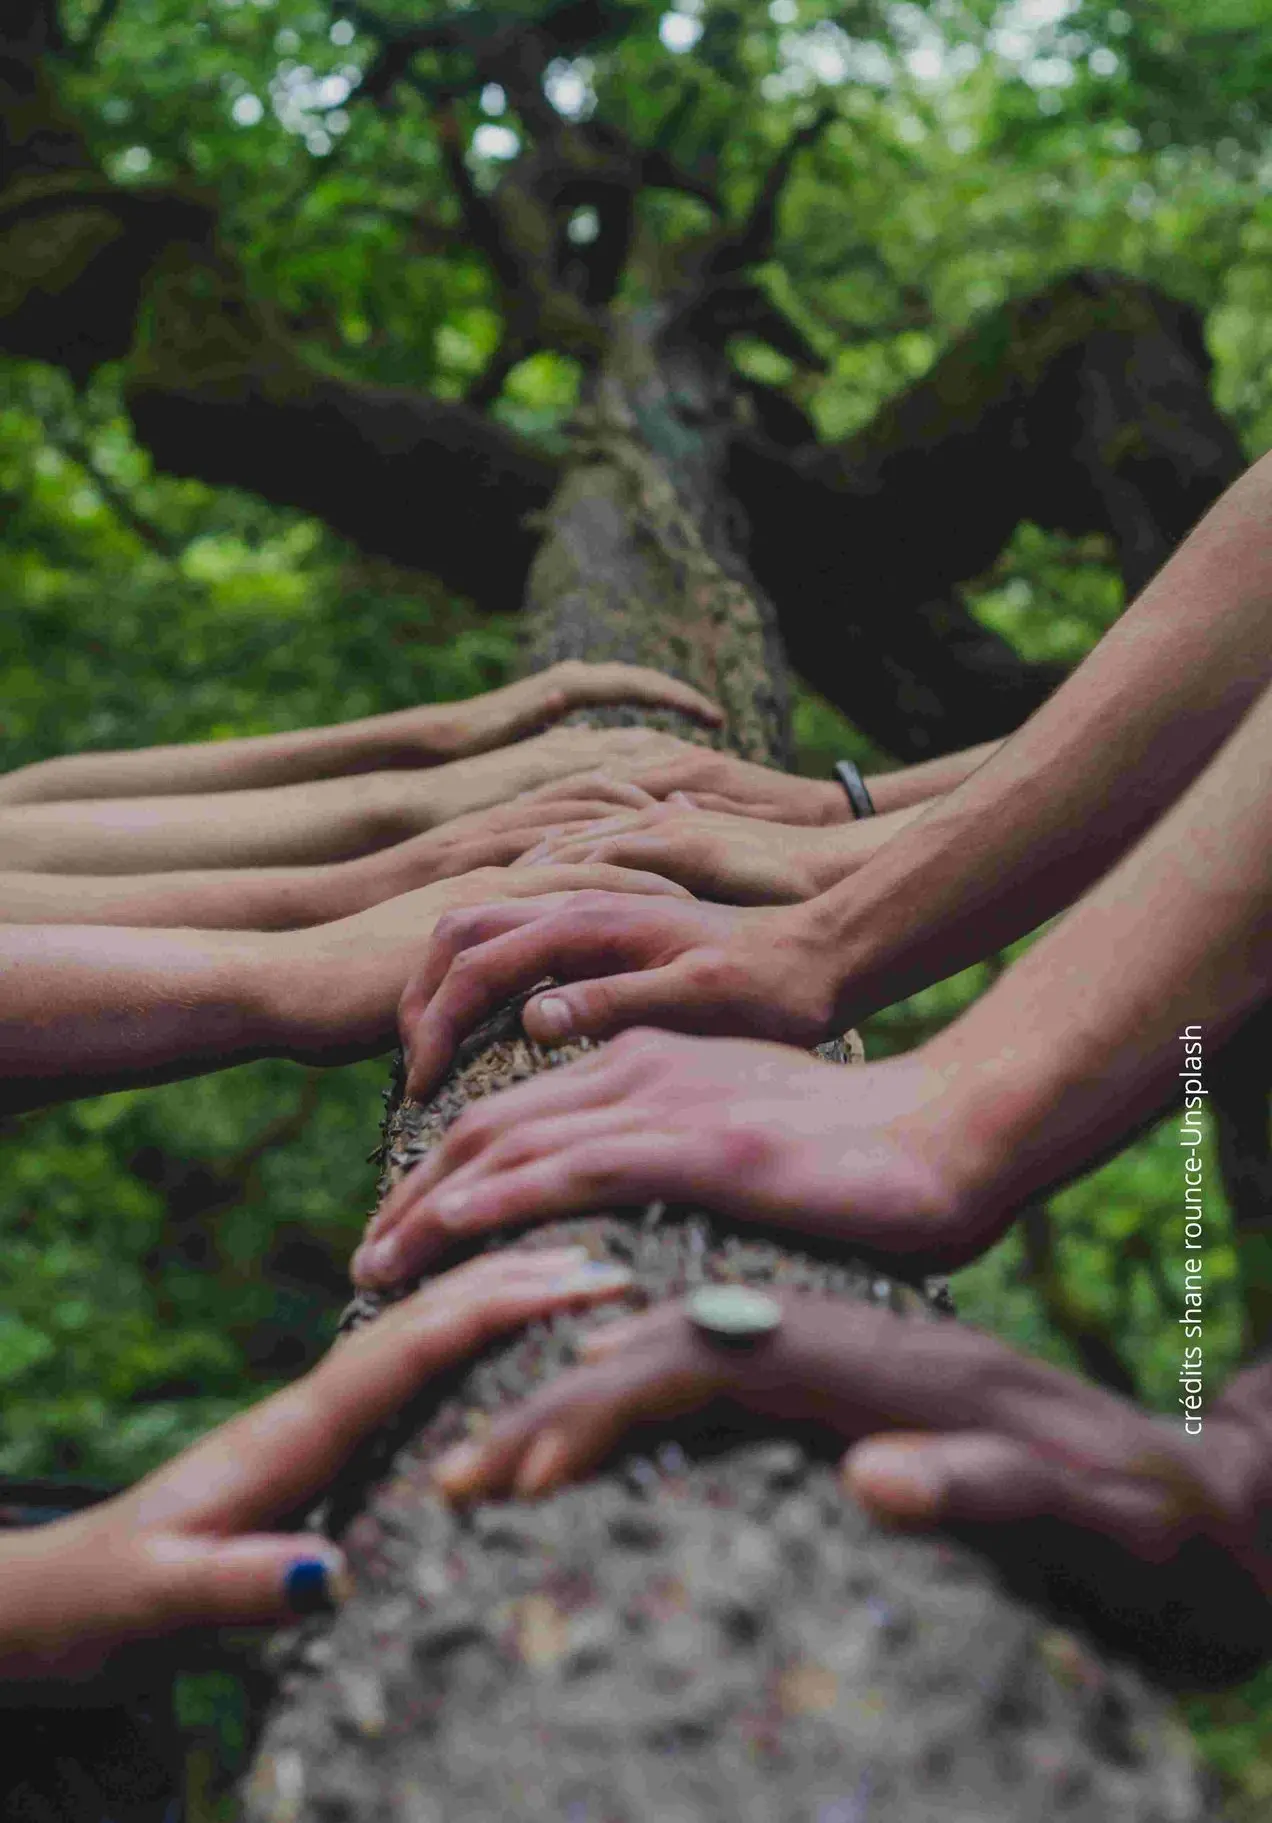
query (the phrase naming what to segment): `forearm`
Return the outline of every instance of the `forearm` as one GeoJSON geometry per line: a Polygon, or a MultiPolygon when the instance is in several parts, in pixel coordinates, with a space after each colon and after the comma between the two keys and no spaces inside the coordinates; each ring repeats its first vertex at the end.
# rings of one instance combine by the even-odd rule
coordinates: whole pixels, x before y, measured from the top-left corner
{"type": "Polygon", "coordinates": [[[866,782],[878,815],[922,805],[953,790],[996,753],[1004,744],[1002,740],[994,740],[912,766],[869,776],[866,782]]]}
{"type": "Polygon", "coordinates": [[[884,848],[926,811],[927,803],[916,802],[906,807],[894,809],[847,824],[798,831],[803,850],[804,866],[798,877],[806,880],[815,894],[827,893],[856,874],[884,848]]]}
{"type": "Polygon", "coordinates": [[[83,875],[42,872],[0,874],[0,924],[105,925],[145,928],[264,931],[297,929],[344,917],[389,896],[393,884],[372,871],[379,854],[349,862],[309,867],[250,868],[129,875],[83,875]]]}
{"type": "Polygon", "coordinates": [[[420,797],[420,816],[426,815],[423,795],[409,774],[372,774],[363,777],[199,796],[142,797],[0,807],[0,862],[6,871],[114,875],[231,868],[309,865],[351,858],[399,840],[410,828],[410,799],[420,797]]]}
{"type": "Polygon", "coordinates": [[[0,1100],[7,1112],[135,1085],[173,1080],[288,1049],[288,1030],[277,1006],[278,984],[286,975],[286,937],[255,934],[8,925],[0,928],[0,1100]]]}
{"type": "Polygon", "coordinates": [[[1078,897],[1124,853],[1200,771],[1265,685],[1272,666],[1272,467],[1266,459],[1236,485],[1072,677],[1002,748],[839,891],[816,901],[812,913],[843,959],[845,1003],[857,1017],[957,971],[1029,931],[1078,897]]]}
{"type": "Polygon", "coordinates": [[[955,1125],[974,1165],[969,1180],[971,1202],[1003,1209],[1084,1166],[1176,1098],[1191,1068],[1179,1035],[1191,1027],[1208,1054],[1272,993],[1272,927],[1266,913],[1272,894],[1272,816],[1264,783],[1272,753],[1272,688],[1181,799],[1126,858],[959,1020],[923,1049],[959,1106],[955,1125]]]}
{"type": "Polygon", "coordinates": [[[428,748],[428,710],[411,710],[408,717],[392,713],[331,726],[235,739],[63,756],[29,765],[0,779],[0,805],[60,801],[189,795],[272,787],[403,765],[427,766],[442,756],[428,748]]]}

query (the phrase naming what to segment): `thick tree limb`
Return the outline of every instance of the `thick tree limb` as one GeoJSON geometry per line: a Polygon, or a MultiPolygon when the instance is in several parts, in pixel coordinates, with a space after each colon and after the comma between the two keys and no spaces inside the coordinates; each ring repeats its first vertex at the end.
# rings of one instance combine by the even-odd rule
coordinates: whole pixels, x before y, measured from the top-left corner
{"type": "Polygon", "coordinates": [[[991,315],[951,348],[926,378],[884,408],[864,431],[834,449],[781,450],[758,437],[738,444],[731,481],[752,525],[751,562],[777,606],[793,662],[880,743],[899,755],[919,758],[1010,732],[1058,681],[1054,668],[1026,665],[1002,640],[976,625],[955,586],[985,573],[1022,519],[1072,534],[1106,532],[1114,541],[1128,596],[1139,589],[1245,464],[1237,438],[1210,400],[1208,360],[1197,313],[1138,280],[1083,271],[991,315]]]}
{"type": "MultiPolygon", "coordinates": [[[[577,1490],[457,1516],[430,1494],[427,1469],[438,1448],[562,1366],[588,1317],[543,1325],[429,1395],[336,1492],[325,1517],[356,1567],[358,1591],[335,1620],[309,1626],[283,1647],[284,1681],[248,1791],[253,1822],[432,1823],[560,1823],[812,1823],[877,1814],[911,1822],[960,1806],[981,1823],[1119,1819],[1200,1823],[1203,1804],[1187,1762],[1171,1744],[1158,1701],[1140,1684],[1012,1600],[970,1556],[926,1539],[899,1544],[874,1530],[847,1504],[812,1441],[695,1423],[634,1441],[618,1464],[577,1490]],[[1074,1786],[1056,1783],[1057,1765],[1073,1769],[1074,1786]]],[[[737,531],[723,479],[733,391],[724,366],[649,319],[629,323],[593,393],[590,441],[555,495],[530,587],[536,658],[629,656],[667,664],[723,697],[732,741],[759,758],[782,728],[767,609],[729,537],[737,531]]],[[[597,1255],[629,1261],[651,1301],[713,1277],[802,1284],[842,1296],[846,1323],[858,1298],[924,1312],[924,1295],[837,1249],[814,1255],[701,1212],[658,1205],[538,1228],[531,1242],[583,1239],[597,1255]]],[[[469,1040],[429,1105],[397,1104],[386,1127],[386,1182],[395,1181],[472,1101],[586,1048],[546,1054],[523,1038],[514,1005],[469,1040]]]]}

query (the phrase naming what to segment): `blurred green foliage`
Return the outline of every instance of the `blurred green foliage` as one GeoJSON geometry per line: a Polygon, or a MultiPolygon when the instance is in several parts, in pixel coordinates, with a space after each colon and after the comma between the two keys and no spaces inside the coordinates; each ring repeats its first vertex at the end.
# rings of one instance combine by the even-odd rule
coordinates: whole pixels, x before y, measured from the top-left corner
{"type": "MultiPolygon", "coordinates": [[[[625,30],[552,72],[561,111],[599,115],[713,173],[735,215],[810,101],[834,101],[837,120],[795,167],[765,285],[827,359],[824,375],[799,374],[764,345],[739,344],[738,364],[789,389],[829,437],[851,432],[980,311],[1081,263],[1116,267],[1149,278],[1205,311],[1217,393],[1256,456],[1272,442],[1272,199],[1268,195],[1272,0],[932,0],[926,5],[863,0],[677,0],[669,9],[632,0],[625,30]]],[[[370,1203],[383,1065],[319,1073],[271,1063],[19,1118],[0,1134],[0,1472],[70,1469],[125,1481],[311,1359],[330,1333],[348,1252],[370,1203]]],[[[503,680],[515,660],[514,628],[338,545],[321,527],[243,496],[153,474],[120,409],[118,376],[106,370],[79,396],[55,370],[0,364],[0,728],[8,767],[67,750],[201,739],[316,723],[479,690],[503,680]]],[[[391,111],[358,102],[355,88],[373,48],[349,17],[314,0],[135,0],[64,0],[68,34],[85,45],[65,91],[105,167],[120,183],[189,182],[216,193],[224,242],[318,367],[458,397],[498,339],[497,292],[447,193],[428,106],[412,93],[391,111]]],[[[1050,1203],[1054,1283],[1064,1295],[1067,1332],[1019,1232],[956,1280],[963,1313],[1053,1360],[1074,1364],[1073,1322],[1111,1340],[1146,1401],[1171,1410],[1176,1367],[1180,1185],[1171,1121],[1050,1203]]],[[[1031,657],[1076,662],[1120,611],[1121,590],[1098,540],[1074,544],[1025,525],[972,594],[975,610],[1031,657]]],[[[1272,1678],[1189,1712],[1244,1817],[1272,1797],[1272,1678]]],[[[551,445],[577,392],[573,365],[544,354],[516,369],[496,409],[505,421],[551,445]]],[[[995,973],[988,963],[875,1017],[866,1035],[874,1056],[915,1043],[965,1006],[995,973]]],[[[1208,1254],[1207,1372],[1213,1388],[1242,1347],[1240,1291],[1217,1200],[1208,1254]]],[[[889,762],[808,690],[796,710],[802,765],[817,773],[846,753],[870,767],[889,762]]],[[[506,98],[490,89],[459,104],[477,182],[489,185],[518,139],[506,98]]],[[[700,204],[660,191],[640,199],[645,236],[662,242],[704,225],[700,204]]],[[[384,17],[415,22],[418,5],[383,0],[384,17]]]]}

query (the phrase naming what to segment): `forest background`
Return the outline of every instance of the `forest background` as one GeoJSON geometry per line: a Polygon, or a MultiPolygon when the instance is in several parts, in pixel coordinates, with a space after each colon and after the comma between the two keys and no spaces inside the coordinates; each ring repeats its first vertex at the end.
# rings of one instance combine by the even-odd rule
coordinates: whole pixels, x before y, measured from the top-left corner
{"type": "MultiPolygon", "coordinates": [[[[722,189],[742,196],[814,105],[831,104],[836,118],[793,170],[763,285],[824,361],[815,374],[743,335],[732,352],[743,372],[789,391],[827,438],[846,436],[919,375],[978,313],[1083,265],[1143,277],[1203,312],[1217,398],[1253,459],[1272,444],[1272,0],[1138,0],[1134,10],[1064,0],[829,6],[814,0],[678,0],[673,10],[633,4],[619,40],[552,66],[548,98],[565,117],[584,118],[599,102],[641,140],[689,93],[699,133],[715,142],[722,189]]],[[[370,1205],[384,1065],[376,1062],[323,1073],[267,1062],[187,1085],[120,1094],[7,1122],[0,1134],[0,1473],[70,1472],[125,1482],[316,1358],[346,1292],[345,1262],[370,1205]]],[[[247,495],[157,473],[132,435],[112,366],[76,389],[60,367],[0,361],[0,725],[6,769],[64,751],[214,738],[332,721],[490,688],[516,666],[517,626],[343,543],[322,524],[247,495]]],[[[186,180],[216,192],[223,239],[320,368],[461,398],[497,345],[499,299],[483,255],[464,243],[425,106],[386,115],[356,102],[371,50],[357,11],[296,0],[215,0],[192,11],[172,0],[66,0],[64,95],[102,168],[120,185],[186,180]]],[[[1175,1410],[1182,1188],[1174,1117],[1053,1201],[953,1284],[961,1314],[1025,1346],[1175,1410]]],[[[1122,586],[1101,539],[1070,540],[1026,524],[966,601],[1026,658],[1076,663],[1122,609],[1122,586]]],[[[1272,1800],[1272,1676],[1186,1712],[1241,1817],[1272,1800]]],[[[1214,1387],[1251,1344],[1261,1260],[1231,1239],[1212,1161],[1206,1261],[1208,1382],[1214,1387]]],[[[577,392],[573,362],[541,353],[514,368],[493,415],[551,449],[577,392]]],[[[956,1014],[993,976],[986,964],[878,1015],[864,1032],[870,1056],[908,1047],[956,1014]]],[[[806,685],[796,705],[800,769],[823,776],[834,758],[893,764],[806,685]]],[[[463,118],[469,166],[482,186],[518,148],[507,97],[491,85],[463,118]]],[[[642,199],[651,234],[692,202],[657,191],[642,199]]],[[[216,1690],[190,1695],[192,1728],[216,1722],[216,1690]]],[[[401,2],[385,15],[415,22],[428,10],[401,2]]]]}

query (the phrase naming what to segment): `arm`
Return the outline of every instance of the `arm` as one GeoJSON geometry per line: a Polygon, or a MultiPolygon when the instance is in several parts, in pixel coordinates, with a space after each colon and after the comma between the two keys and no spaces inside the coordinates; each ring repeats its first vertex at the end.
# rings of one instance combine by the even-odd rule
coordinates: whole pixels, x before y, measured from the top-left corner
{"type": "Polygon", "coordinates": [[[438,917],[453,906],[503,893],[542,892],[605,881],[659,894],[681,890],[656,878],[607,870],[486,870],[424,888],[352,917],[299,932],[260,933],[103,927],[0,925],[0,1107],[9,1112],[139,1084],[175,1080],[271,1054],[327,1064],[375,1054],[392,1043],[396,1008],[405,980],[438,917]]]}
{"type": "Polygon", "coordinates": [[[544,831],[517,864],[600,862],[662,874],[702,896],[740,905],[800,902],[816,896],[853,874],[924,809],[921,804],[858,821],[824,826],[792,825],[667,801],[586,824],[544,831]]]}
{"type": "Polygon", "coordinates": [[[1248,1677],[1272,1652],[1272,1560],[1267,1543],[1272,1512],[1272,1367],[1253,1368],[1234,1383],[1190,1436],[1179,1419],[1164,1420],[959,1324],[920,1321],[837,1300],[777,1291],[782,1327],[752,1352],[721,1349],[695,1331],[677,1304],[593,1330],[579,1350],[584,1362],[494,1421],[486,1434],[440,1458],[433,1470],[443,1493],[464,1502],[505,1493],[538,1496],[584,1474],[615,1449],[633,1426],[710,1409],[714,1434],[755,1435],[735,1414],[757,1412],[783,1427],[813,1425],[851,1447],[842,1467],[848,1491],[878,1518],[912,1527],[943,1525],[993,1558],[1026,1597],[1058,1608],[1176,1685],[1215,1686],[1248,1677]]]}
{"type": "MultiPolygon", "coordinates": [[[[384,1203],[353,1266],[361,1282],[390,1283],[459,1235],[606,1206],[695,1201],[752,1222],[796,1225],[827,1238],[910,1255],[920,1264],[960,1265],[992,1244],[1025,1198],[1080,1171],[1180,1093],[1183,1027],[1200,1025],[1212,1049],[1272,993],[1272,808],[1264,786],[1272,753],[1272,688],[1198,779],[1127,858],[960,1018],[917,1051],[849,1074],[782,1048],[630,1032],[595,1056],[493,1098],[465,1114],[384,1203]]],[[[614,1007],[656,993],[671,1019],[687,1019],[682,997],[699,978],[719,988],[718,957],[704,970],[691,952],[645,973],[587,983],[586,1025],[614,1023],[614,1007]]],[[[493,1002],[562,965],[517,926],[533,909],[506,906],[464,915],[503,924],[510,966],[493,1002]]],[[[417,1014],[419,983],[411,984],[401,1005],[414,1082],[423,1038],[426,1080],[454,1041],[457,1001],[439,1025],[433,999],[417,1014]]],[[[808,958],[776,950],[764,923],[778,914],[752,912],[762,937],[753,944],[749,987],[765,1017],[764,970],[789,973],[788,998],[802,987],[808,958]]],[[[551,1010],[568,992],[554,987],[522,1011],[533,1035],[552,1031],[551,1010]]],[[[464,1019],[480,1017],[492,970],[467,972],[464,1019]]],[[[670,907],[700,927],[722,908],[670,907]]],[[[668,918],[653,907],[651,944],[664,942],[668,918]]]]}
{"type": "Polygon", "coordinates": [[[632,1275],[590,1264],[583,1248],[509,1251],[450,1273],[339,1344],[305,1378],[221,1427],[131,1490],[80,1515],[0,1537],[0,1679],[43,1683],[92,1677],[122,1646],[146,1645],[193,1625],[255,1625],[333,1608],[349,1587],[343,1552],[320,1533],[273,1530],[323,1490],[357,1446],[435,1375],[444,1373],[510,1329],[620,1293],[632,1275]]]}
{"type": "Polygon", "coordinates": [[[878,816],[924,804],[953,790],[997,753],[1005,743],[1001,740],[995,740],[899,770],[870,776],[866,781],[878,816]]]}
{"type": "Polygon", "coordinates": [[[1265,457],[1234,485],[1074,674],[995,754],[847,885],[825,896],[816,912],[825,940],[833,945],[856,1017],[946,977],[1030,931],[1070,903],[1127,850],[1207,763],[1272,677],[1272,458],[1265,457]]]}
{"type": "Polygon", "coordinates": [[[671,707],[716,726],[721,718],[715,706],[691,687],[641,667],[568,661],[500,689],[461,702],[422,706],[331,726],[247,738],[128,751],[71,755],[37,763],[0,778],[0,804],[200,794],[283,785],[375,770],[427,766],[476,754],[519,739],[579,707],[626,702],[671,707]]]}
{"type": "MultiPolygon", "coordinates": [[[[544,1008],[557,1022],[550,1036],[601,1035],[650,1019],[677,1029],[813,1042],[993,953],[1063,909],[1119,859],[1203,768],[1264,689],[1272,672],[1272,458],[1265,458],[1233,487],[1123,618],[1049,702],[960,786],[936,803],[843,884],[802,905],[774,910],[672,909],[665,922],[590,902],[508,942],[511,925],[476,915],[450,923],[419,986],[435,1003],[416,1027],[418,1093],[446,1044],[463,1028],[456,985],[445,978],[458,952],[485,945],[485,955],[465,958],[463,978],[470,1005],[487,1004],[497,985],[513,993],[548,972],[571,984],[527,1005],[526,1028],[538,1039],[550,1035],[544,1008]]],[[[516,924],[534,919],[523,906],[516,924]]]]}
{"type": "Polygon", "coordinates": [[[533,791],[500,805],[449,821],[437,829],[353,860],[325,865],[170,872],[136,875],[85,875],[43,872],[0,873],[0,924],[122,925],[131,927],[263,931],[297,929],[342,919],[418,888],[470,872],[513,863],[537,843],[542,827],[551,825],[571,833],[613,813],[616,800],[646,795],[597,782],[575,788],[581,795],[544,801],[533,791]]]}
{"type": "Polygon", "coordinates": [[[190,796],[159,796],[0,806],[0,858],[7,871],[118,874],[279,865],[304,865],[357,857],[557,780],[565,797],[578,797],[577,782],[563,782],[603,767],[616,780],[697,755],[699,749],[674,737],[642,729],[564,728],[487,753],[439,766],[427,772],[385,771],[302,784],[190,796]]]}

